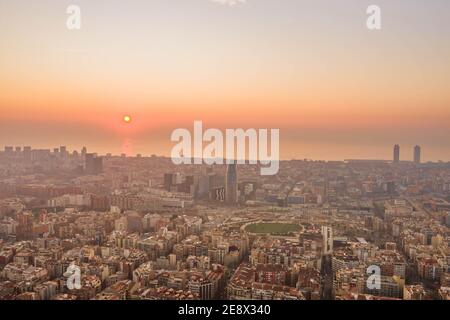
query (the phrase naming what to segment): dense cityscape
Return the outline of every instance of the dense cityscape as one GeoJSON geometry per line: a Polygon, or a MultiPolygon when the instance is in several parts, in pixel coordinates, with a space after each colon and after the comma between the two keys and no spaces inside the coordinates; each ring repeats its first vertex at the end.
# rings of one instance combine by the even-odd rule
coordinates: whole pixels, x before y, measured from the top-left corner
{"type": "Polygon", "coordinates": [[[326,161],[299,160],[281,161],[279,174],[272,176],[260,176],[258,165],[174,165],[170,158],[155,156],[99,155],[86,150],[70,151],[64,146],[50,150],[6,146],[0,153],[0,300],[237,300],[374,300],[393,299],[416,300],[450,300],[450,162],[421,163],[421,147],[407,152],[395,145],[392,160],[362,160],[326,161]],[[80,284],[75,287],[69,283],[74,274],[69,270],[79,270],[80,284]]]}

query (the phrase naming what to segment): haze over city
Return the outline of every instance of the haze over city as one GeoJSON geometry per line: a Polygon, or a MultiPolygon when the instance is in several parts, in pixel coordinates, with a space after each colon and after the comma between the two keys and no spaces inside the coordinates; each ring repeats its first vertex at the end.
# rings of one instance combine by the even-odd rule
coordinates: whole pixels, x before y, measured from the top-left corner
{"type": "Polygon", "coordinates": [[[423,161],[450,160],[450,97],[447,86],[450,82],[449,1],[377,1],[383,11],[381,31],[373,32],[365,28],[367,1],[300,1],[250,0],[230,6],[206,0],[102,1],[76,1],[82,11],[82,30],[70,31],[65,26],[67,1],[46,0],[42,1],[0,0],[0,36],[2,43],[0,58],[0,145],[16,145],[46,148],[56,145],[66,145],[78,149],[85,145],[101,153],[154,154],[170,156],[170,132],[177,128],[191,128],[194,120],[202,120],[208,128],[280,128],[280,158],[339,160],[356,158],[391,159],[393,144],[402,144],[402,159],[412,161],[412,150],[415,144],[423,146],[423,161]],[[132,123],[123,122],[124,115],[132,116],[132,123]]]}
{"type": "MultiPolygon", "coordinates": [[[[72,313],[81,318],[86,314],[79,303],[60,312],[42,302],[20,309],[12,301],[111,301],[97,309],[102,320],[108,311],[123,319],[146,313],[189,319],[245,318],[281,319],[292,315],[303,316],[308,305],[317,316],[327,309],[335,315],[394,315],[383,308],[356,310],[357,301],[416,300],[450,300],[450,1],[446,0],[95,0],[0,0],[0,305],[13,307],[12,314],[30,311],[60,318],[72,313]],[[328,309],[309,301],[337,301],[328,309]],[[354,300],[348,312],[338,309],[347,300],[354,300]],[[113,301],[130,300],[126,307],[113,301]]],[[[399,317],[410,318],[406,311],[415,312],[410,301],[399,317]]],[[[427,313],[439,314],[435,303],[427,313]]]]}

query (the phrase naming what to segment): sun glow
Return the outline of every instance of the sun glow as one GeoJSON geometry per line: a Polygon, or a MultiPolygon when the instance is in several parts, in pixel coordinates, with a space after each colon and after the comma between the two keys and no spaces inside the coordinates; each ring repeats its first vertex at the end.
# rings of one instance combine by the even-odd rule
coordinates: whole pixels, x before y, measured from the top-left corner
{"type": "Polygon", "coordinates": [[[132,120],[131,117],[132,116],[126,115],[123,117],[123,121],[126,123],[131,123],[132,120]]]}

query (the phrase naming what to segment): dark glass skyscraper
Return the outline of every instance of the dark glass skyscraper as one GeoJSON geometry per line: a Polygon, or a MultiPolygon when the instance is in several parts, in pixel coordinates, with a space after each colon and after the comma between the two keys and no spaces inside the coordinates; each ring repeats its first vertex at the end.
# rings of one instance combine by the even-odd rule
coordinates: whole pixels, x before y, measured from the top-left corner
{"type": "Polygon", "coordinates": [[[103,159],[102,157],[98,157],[94,154],[86,154],[85,157],[85,173],[90,174],[99,174],[103,172],[103,159]]]}
{"type": "Polygon", "coordinates": [[[421,161],[421,147],[417,145],[416,147],[415,145],[414,152],[414,163],[419,164],[421,161]]]}
{"type": "Polygon", "coordinates": [[[226,199],[226,203],[231,204],[236,204],[238,200],[238,188],[237,167],[235,163],[233,164],[229,164],[227,165],[226,174],[226,188],[225,193],[226,199]]]}
{"type": "Polygon", "coordinates": [[[399,163],[400,159],[400,147],[398,144],[394,146],[394,150],[393,161],[395,163],[399,163]]]}

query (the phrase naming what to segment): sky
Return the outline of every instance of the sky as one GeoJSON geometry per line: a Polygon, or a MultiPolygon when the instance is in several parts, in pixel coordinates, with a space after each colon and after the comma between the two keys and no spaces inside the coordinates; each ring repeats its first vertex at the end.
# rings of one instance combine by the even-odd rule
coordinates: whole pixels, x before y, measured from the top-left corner
{"type": "Polygon", "coordinates": [[[302,158],[328,160],[357,159],[391,159],[393,144],[401,144],[401,159],[412,160],[414,145],[421,144],[424,161],[450,160],[450,0],[328,0],[254,0],[238,1],[214,0],[0,0],[0,147],[5,145],[43,147],[66,145],[71,149],[87,146],[89,150],[99,152],[170,155],[174,143],[170,141],[170,133],[177,128],[193,129],[193,120],[202,120],[205,128],[280,128],[280,154],[283,159],[302,158]],[[368,31],[366,8],[373,3],[381,8],[382,30],[368,31]],[[81,8],[81,30],[68,30],[66,9],[73,3],[81,8]],[[131,123],[124,123],[123,115],[131,115],[131,123]]]}

